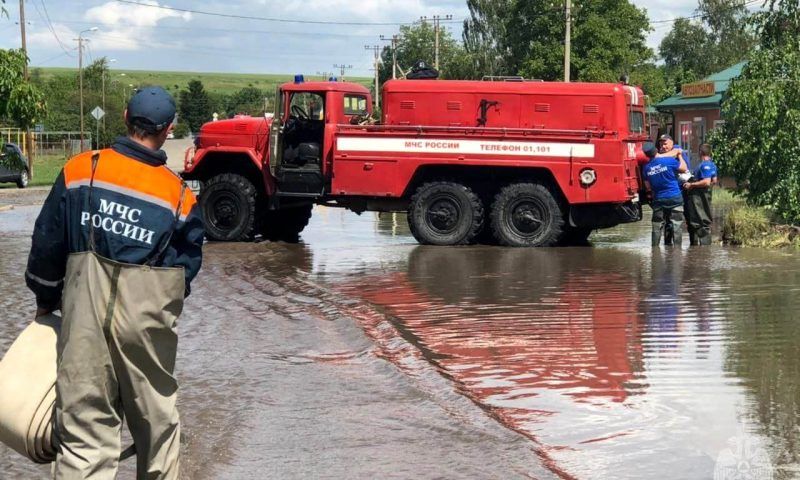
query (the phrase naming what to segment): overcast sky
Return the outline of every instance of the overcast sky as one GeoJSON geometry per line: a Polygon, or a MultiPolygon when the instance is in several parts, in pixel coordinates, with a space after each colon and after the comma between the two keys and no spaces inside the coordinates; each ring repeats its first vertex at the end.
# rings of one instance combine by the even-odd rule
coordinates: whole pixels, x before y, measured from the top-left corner
{"type": "MultiPolygon", "coordinates": [[[[198,1],[190,0],[134,0],[140,3],[237,15],[308,21],[386,23],[395,25],[341,25],[309,24],[219,17],[174,11],[107,0],[26,0],[29,55],[34,66],[77,66],[76,39],[81,30],[98,27],[98,31],[83,34],[90,39],[88,59],[104,56],[116,59],[113,68],[188,71],[313,74],[333,70],[333,64],[353,65],[352,75],[371,76],[372,52],[365,50],[364,45],[382,44],[379,35],[390,36],[398,30],[398,24],[412,22],[423,16],[451,14],[455,20],[462,20],[469,15],[464,0],[225,0],[198,1]]],[[[634,0],[635,5],[646,9],[651,20],[665,20],[692,14],[696,7],[696,0],[634,0]]],[[[20,45],[17,2],[6,2],[11,18],[0,20],[0,46],[7,48],[20,45]]],[[[672,25],[661,23],[649,34],[648,44],[654,49],[672,25]]],[[[447,24],[457,39],[461,37],[461,21],[447,24]]]]}

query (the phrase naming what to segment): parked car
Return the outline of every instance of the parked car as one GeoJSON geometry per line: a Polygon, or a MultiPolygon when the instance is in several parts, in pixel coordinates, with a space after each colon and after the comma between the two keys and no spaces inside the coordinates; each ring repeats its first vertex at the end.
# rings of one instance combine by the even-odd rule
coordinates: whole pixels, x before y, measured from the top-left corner
{"type": "Polygon", "coordinates": [[[0,183],[7,182],[15,182],[19,188],[26,188],[29,182],[29,175],[27,165],[27,160],[18,146],[12,143],[5,143],[0,150],[0,183]]]}

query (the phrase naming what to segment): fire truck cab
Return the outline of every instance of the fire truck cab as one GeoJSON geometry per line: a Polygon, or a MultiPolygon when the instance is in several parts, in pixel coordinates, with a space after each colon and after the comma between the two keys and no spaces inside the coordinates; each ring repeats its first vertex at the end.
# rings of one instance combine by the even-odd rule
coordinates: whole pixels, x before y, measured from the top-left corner
{"type": "Polygon", "coordinates": [[[295,239],[308,221],[313,203],[346,208],[356,211],[407,211],[410,230],[420,243],[446,245],[488,242],[512,246],[542,246],[585,240],[591,231],[641,219],[637,157],[641,157],[641,143],[646,141],[644,99],[640,88],[619,84],[498,81],[389,80],[382,90],[383,110],[379,122],[373,121],[371,92],[361,85],[343,82],[305,82],[300,80],[278,87],[273,118],[240,117],[203,125],[194,150],[187,153],[184,178],[202,181],[200,200],[209,237],[216,240],[246,240],[259,233],[269,238],[295,239]]]}

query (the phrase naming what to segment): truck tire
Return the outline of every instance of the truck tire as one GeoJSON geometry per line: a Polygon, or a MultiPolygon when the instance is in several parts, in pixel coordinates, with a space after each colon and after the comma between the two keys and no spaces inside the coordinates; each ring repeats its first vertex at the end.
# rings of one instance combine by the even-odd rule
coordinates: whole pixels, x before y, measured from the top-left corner
{"type": "Polygon", "coordinates": [[[436,182],[426,183],[419,187],[411,198],[408,213],[408,221],[411,232],[415,239],[422,244],[439,245],[461,245],[471,243],[483,227],[484,215],[483,204],[477,194],[465,185],[453,182],[440,181],[436,182]]]}
{"type": "Polygon", "coordinates": [[[260,230],[265,239],[273,241],[282,241],[291,243],[295,243],[299,241],[299,235],[308,224],[312,214],[313,204],[305,205],[280,209],[267,212],[261,219],[260,230]]]}
{"type": "Polygon", "coordinates": [[[564,221],[562,209],[550,189],[540,183],[516,183],[504,187],[495,197],[490,214],[490,220],[492,231],[497,241],[502,245],[518,247],[551,246],[556,244],[561,236],[564,221]]]}
{"type": "Polygon", "coordinates": [[[253,184],[243,176],[236,174],[220,174],[205,182],[200,198],[200,202],[206,233],[209,239],[219,241],[246,241],[253,239],[256,213],[257,193],[253,184]]]}

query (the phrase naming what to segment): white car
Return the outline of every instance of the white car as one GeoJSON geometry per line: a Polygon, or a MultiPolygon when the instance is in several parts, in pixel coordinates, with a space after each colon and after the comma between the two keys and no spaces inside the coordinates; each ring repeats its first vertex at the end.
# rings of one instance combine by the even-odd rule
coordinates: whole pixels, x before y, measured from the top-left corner
{"type": "Polygon", "coordinates": [[[173,132],[171,130],[169,133],[168,131],[167,139],[174,139],[175,137],[173,132]]]}

